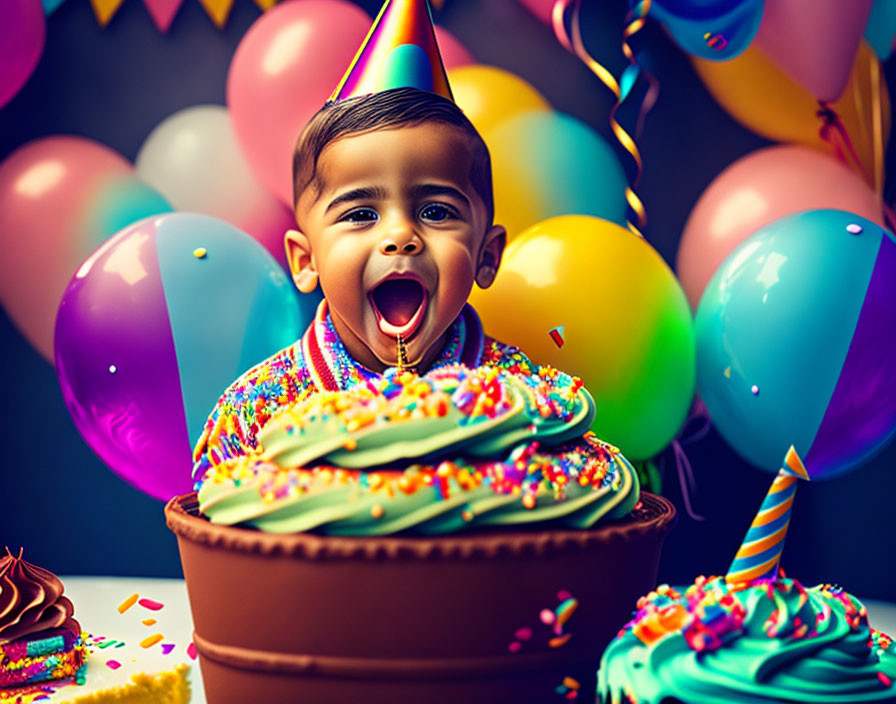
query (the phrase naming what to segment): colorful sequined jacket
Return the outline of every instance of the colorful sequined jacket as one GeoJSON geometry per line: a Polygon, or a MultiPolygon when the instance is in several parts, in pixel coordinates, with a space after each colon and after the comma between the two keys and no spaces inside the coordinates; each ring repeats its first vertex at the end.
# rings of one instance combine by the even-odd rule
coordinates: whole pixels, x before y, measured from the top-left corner
{"type": "MultiPolygon", "coordinates": [[[[249,370],[233,383],[218,400],[205,425],[194,451],[193,478],[200,479],[208,468],[226,459],[247,454],[257,446],[257,433],[278,411],[302,401],[316,392],[344,390],[378,375],[351,359],[335,330],[324,299],[320,305],[313,321],[299,340],[249,370]]],[[[479,317],[468,303],[451,327],[449,337],[441,354],[431,368],[460,363],[470,366],[491,365],[522,372],[537,371],[537,367],[516,347],[504,344],[484,335],[479,317]]]]}

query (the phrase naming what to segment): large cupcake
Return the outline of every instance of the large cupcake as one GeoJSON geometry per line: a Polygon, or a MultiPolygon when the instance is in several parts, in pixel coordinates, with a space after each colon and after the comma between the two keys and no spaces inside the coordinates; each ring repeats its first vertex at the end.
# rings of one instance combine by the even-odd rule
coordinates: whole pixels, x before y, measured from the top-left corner
{"type": "Polygon", "coordinates": [[[797,580],[788,578],[777,568],[789,522],[797,475],[808,478],[792,447],[781,472],[774,482],[726,576],[699,579],[686,588],[674,589],[665,584],[638,600],[636,615],[621,631],[602,656],[598,686],[598,704],[766,704],[777,702],[808,704],[850,704],[854,702],[896,703],[896,653],[889,637],[869,628],[866,609],[861,602],[838,586],[826,584],[807,589],[797,580]]]}
{"type": "Polygon", "coordinates": [[[177,533],[196,629],[195,636],[209,703],[252,700],[334,702],[435,702],[554,701],[563,682],[593,691],[597,655],[628,613],[634,598],[654,585],[661,544],[675,513],[667,501],[640,491],[634,471],[619,451],[586,432],[594,416],[593,402],[578,380],[546,367],[528,376],[494,368],[442,367],[423,377],[395,371],[347,391],[319,395],[271,420],[259,434],[261,447],[255,455],[218,464],[201,477],[198,495],[173,500],[166,508],[169,526],[177,533]]]}

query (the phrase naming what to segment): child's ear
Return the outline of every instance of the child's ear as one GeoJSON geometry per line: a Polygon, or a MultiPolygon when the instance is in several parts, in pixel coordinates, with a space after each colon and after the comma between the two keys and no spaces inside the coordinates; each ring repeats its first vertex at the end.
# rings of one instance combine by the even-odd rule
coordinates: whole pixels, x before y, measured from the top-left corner
{"type": "Polygon", "coordinates": [[[487,288],[492,285],[499,267],[506,242],[506,231],[504,227],[499,225],[493,225],[485,234],[480,252],[475,279],[476,284],[483,289],[487,288]]]}
{"type": "Polygon", "coordinates": [[[288,230],[284,237],[287,261],[295,284],[298,290],[303,293],[312,293],[318,285],[318,274],[315,267],[309,240],[304,234],[296,230],[288,230]]]}

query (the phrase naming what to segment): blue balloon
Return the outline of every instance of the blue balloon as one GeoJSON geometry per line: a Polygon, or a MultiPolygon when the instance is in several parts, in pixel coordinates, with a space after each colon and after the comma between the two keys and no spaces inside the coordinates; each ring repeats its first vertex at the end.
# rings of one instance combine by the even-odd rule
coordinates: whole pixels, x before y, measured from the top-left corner
{"type": "Polygon", "coordinates": [[[723,61],[736,57],[750,45],[757,33],[764,9],[764,0],[654,0],[650,7],[650,14],[663,23],[676,42],[686,51],[709,60],[723,61]]]}
{"type": "Polygon", "coordinates": [[[896,34],[896,3],[891,0],[874,0],[869,18],[863,37],[868,41],[875,53],[881,61],[885,61],[891,56],[894,37],[896,34]]]}
{"type": "Polygon", "coordinates": [[[790,444],[797,448],[812,478],[831,477],[858,465],[883,446],[896,433],[896,355],[892,354],[896,323],[896,238],[878,225],[845,211],[815,210],[788,216],[769,224],[747,239],[726,259],[707,286],[696,314],[697,387],[716,429],[741,456],[761,468],[776,472],[790,444]]]}

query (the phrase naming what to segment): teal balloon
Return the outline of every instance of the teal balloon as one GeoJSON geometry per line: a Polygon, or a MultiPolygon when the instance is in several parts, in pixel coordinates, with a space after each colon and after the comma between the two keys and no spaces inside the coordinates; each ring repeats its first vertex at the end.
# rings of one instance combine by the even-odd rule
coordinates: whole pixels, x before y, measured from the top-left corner
{"type": "Polygon", "coordinates": [[[679,46],[690,53],[709,60],[724,61],[736,57],[748,47],[755,37],[761,21],[764,7],[764,0],[655,0],[650,6],[649,13],[664,25],[679,46]]]}
{"type": "Polygon", "coordinates": [[[892,0],[875,0],[865,29],[864,36],[869,43],[875,53],[881,61],[885,61],[891,56],[894,37],[896,34],[896,2],[892,0]]]}
{"type": "Polygon", "coordinates": [[[561,215],[590,215],[625,226],[627,209],[625,191],[628,184],[625,172],[612,147],[592,128],[570,115],[551,111],[529,111],[509,118],[487,132],[485,139],[491,151],[496,203],[496,221],[506,226],[515,233],[548,218],[561,215]]]}
{"type": "Polygon", "coordinates": [[[197,441],[209,412],[224,389],[242,373],[296,341],[313,318],[320,295],[299,294],[290,279],[266,249],[250,236],[226,222],[210,216],[188,213],[178,213],[157,220],[156,246],[160,275],[172,333],[179,374],[188,434],[191,445],[197,441]],[[206,250],[199,267],[194,252],[206,250]]]}
{"type": "Polygon", "coordinates": [[[776,473],[788,448],[793,444],[813,478],[834,476],[860,463],[884,445],[896,428],[896,362],[891,353],[896,323],[896,238],[878,225],[848,212],[816,209],[776,220],[747,239],[725,260],[705,289],[696,313],[697,387],[715,427],[736,452],[754,465],[776,473]]]}
{"type": "Polygon", "coordinates": [[[91,226],[87,229],[94,237],[90,249],[94,249],[115,233],[136,222],[150,216],[172,212],[173,208],[160,193],[132,174],[125,177],[112,179],[102,184],[86,205],[86,211],[91,226]]]}

